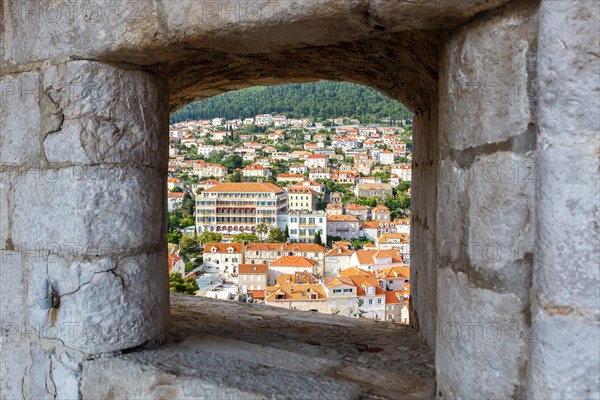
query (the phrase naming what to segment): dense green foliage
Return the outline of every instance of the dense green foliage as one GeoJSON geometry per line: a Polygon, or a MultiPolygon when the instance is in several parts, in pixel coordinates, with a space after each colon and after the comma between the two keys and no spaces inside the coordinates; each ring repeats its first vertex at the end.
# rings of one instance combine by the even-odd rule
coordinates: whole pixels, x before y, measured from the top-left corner
{"type": "Polygon", "coordinates": [[[253,117],[258,114],[268,113],[285,115],[291,118],[300,118],[309,117],[321,120],[340,117],[359,118],[362,123],[374,123],[386,118],[393,120],[412,119],[412,113],[399,102],[392,100],[373,89],[365,86],[348,83],[322,81],[313,83],[280,85],[278,86],[256,87],[230,92],[201,101],[192,103],[172,115],[171,123],[189,120],[211,119],[218,117],[223,117],[229,119],[253,117]]]}
{"type": "Polygon", "coordinates": [[[180,293],[191,295],[194,295],[198,289],[195,279],[191,278],[184,278],[180,273],[172,272],[169,275],[169,284],[171,292],[180,293]]]}

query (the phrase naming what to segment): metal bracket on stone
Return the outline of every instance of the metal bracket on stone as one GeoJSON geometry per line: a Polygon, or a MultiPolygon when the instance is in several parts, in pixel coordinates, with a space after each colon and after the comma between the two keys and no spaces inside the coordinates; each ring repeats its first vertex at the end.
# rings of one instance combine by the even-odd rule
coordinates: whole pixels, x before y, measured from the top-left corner
{"type": "Polygon", "coordinates": [[[42,285],[41,292],[41,297],[39,301],[40,308],[46,310],[59,307],[60,302],[60,298],[53,287],[52,288],[48,280],[49,279],[45,279],[42,285]]]}

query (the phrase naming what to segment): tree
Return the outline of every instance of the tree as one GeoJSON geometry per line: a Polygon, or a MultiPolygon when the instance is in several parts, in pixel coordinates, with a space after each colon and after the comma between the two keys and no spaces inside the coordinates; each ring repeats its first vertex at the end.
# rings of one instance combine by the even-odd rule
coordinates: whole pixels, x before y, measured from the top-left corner
{"type": "Polygon", "coordinates": [[[181,256],[182,254],[182,257],[187,256],[188,253],[192,252],[197,248],[197,244],[196,242],[192,237],[188,236],[183,236],[180,241],[179,244],[179,251],[181,256]]]}
{"type": "Polygon", "coordinates": [[[255,230],[258,235],[260,235],[261,238],[264,242],[264,235],[268,232],[268,228],[265,223],[260,223],[256,226],[256,230],[255,230]]]}
{"type": "Polygon", "coordinates": [[[182,237],[182,235],[181,231],[177,230],[172,231],[174,232],[167,233],[167,239],[168,243],[177,244],[179,243],[182,237]]]}
{"type": "Polygon", "coordinates": [[[320,245],[322,244],[322,240],[320,231],[318,229],[315,233],[313,242],[320,245]]]}
{"type": "Polygon", "coordinates": [[[254,243],[259,242],[259,241],[258,237],[254,234],[250,233],[239,233],[234,235],[232,241],[235,243],[243,243],[245,244],[250,243],[254,243]]]}
{"type": "Polygon", "coordinates": [[[357,308],[354,313],[354,317],[358,318],[362,318],[366,313],[366,311],[360,308],[364,305],[364,300],[360,299],[357,299],[357,308]]]}
{"type": "Polygon", "coordinates": [[[285,242],[285,235],[283,231],[281,229],[277,228],[272,228],[269,232],[267,239],[268,244],[269,243],[280,243],[285,242]]]}
{"type": "Polygon", "coordinates": [[[288,242],[289,240],[289,229],[287,223],[284,231],[284,238],[285,240],[283,241],[288,242]]]}
{"type": "Polygon", "coordinates": [[[184,278],[180,273],[176,272],[170,272],[169,275],[169,284],[171,292],[180,293],[191,295],[195,295],[196,291],[199,289],[196,282],[194,278],[184,278]]]}
{"type": "Polygon", "coordinates": [[[182,193],[183,191],[182,187],[176,186],[175,187],[174,186],[172,190],[171,188],[171,192],[174,193],[182,193]]]}
{"type": "Polygon", "coordinates": [[[222,238],[222,235],[218,233],[214,232],[203,232],[198,235],[197,239],[198,243],[203,245],[206,243],[216,243],[221,242],[222,238]]]}
{"type": "Polygon", "coordinates": [[[243,159],[240,155],[236,154],[231,154],[222,160],[220,160],[221,164],[225,167],[231,172],[235,170],[243,167],[243,159]]]}

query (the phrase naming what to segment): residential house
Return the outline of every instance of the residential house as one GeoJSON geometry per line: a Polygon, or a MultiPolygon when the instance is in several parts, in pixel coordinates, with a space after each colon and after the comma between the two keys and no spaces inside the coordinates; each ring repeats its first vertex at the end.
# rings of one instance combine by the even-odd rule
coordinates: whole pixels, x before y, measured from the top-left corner
{"type": "Polygon", "coordinates": [[[324,211],[304,212],[290,211],[285,221],[285,223],[289,233],[289,240],[293,243],[313,243],[317,231],[320,234],[322,243],[326,243],[327,239],[327,217],[324,211]]]}
{"type": "Polygon", "coordinates": [[[353,203],[345,206],[345,214],[354,216],[359,219],[359,220],[364,221],[368,220],[370,216],[370,208],[365,206],[359,205],[353,203]]]}
{"type": "Polygon", "coordinates": [[[385,320],[405,324],[409,324],[409,320],[410,316],[409,311],[409,292],[405,291],[390,291],[385,293],[385,320]]]}
{"type": "Polygon", "coordinates": [[[330,179],[331,175],[331,173],[329,169],[328,168],[324,169],[320,168],[314,168],[309,170],[309,179],[312,180],[316,180],[320,179],[322,180],[326,180],[330,179]]]}
{"type": "Polygon", "coordinates": [[[290,174],[305,174],[307,171],[308,173],[308,169],[305,165],[301,164],[295,164],[297,165],[290,166],[290,174]]]}
{"type": "Polygon", "coordinates": [[[239,264],[238,269],[238,285],[242,294],[251,294],[255,298],[264,298],[264,291],[268,285],[268,264],[239,264]],[[256,293],[261,290],[263,293],[256,293]]]}
{"type": "Polygon", "coordinates": [[[393,222],[371,221],[365,221],[361,226],[362,235],[376,242],[378,238],[384,235],[392,234],[396,232],[395,224],[393,222]]]}
{"type": "Polygon", "coordinates": [[[350,184],[354,185],[358,183],[358,180],[360,176],[357,172],[351,171],[335,171],[331,176],[331,180],[338,184],[350,184]]]}
{"type": "Polygon", "coordinates": [[[320,194],[311,189],[306,187],[291,187],[288,192],[289,211],[312,211],[316,210],[317,205],[320,194]]]}
{"type": "Polygon", "coordinates": [[[407,290],[405,285],[410,283],[410,266],[403,266],[401,267],[393,267],[385,268],[378,270],[375,274],[379,281],[379,286],[386,291],[392,291],[407,290]]]}
{"type": "Polygon", "coordinates": [[[181,205],[185,196],[185,193],[181,192],[168,192],[168,212],[170,212],[179,205],[181,205]]]}
{"type": "Polygon", "coordinates": [[[322,275],[324,270],[324,256],[327,249],[320,245],[312,243],[248,243],[245,248],[245,260],[249,263],[257,263],[268,264],[284,256],[299,257],[297,256],[308,258],[316,261],[318,273],[322,275]]]}
{"type": "Polygon", "coordinates": [[[185,182],[177,178],[169,177],[167,180],[167,186],[169,191],[171,191],[176,187],[177,187],[183,190],[185,189],[185,182]]]}
{"type": "Polygon", "coordinates": [[[273,116],[270,114],[262,114],[260,115],[256,115],[255,120],[255,122],[254,122],[256,126],[267,126],[272,124],[273,122],[273,116]]]}
{"type": "Polygon", "coordinates": [[[356,187],[355,193],[357,197],[369,198],[372,197],[378,197],[382,198],[389,195],[392,195],[393,193],[391,186],[387,183],[378,184],[360,183],[356,187]]]}
{"type": "Polygon", "coordinates": [[[324,287],[321,283],[313,284],[301,284],[292,283],[272,286],[267,288],[266,293],[265,304],[271,306],[289,309],[296,309],[306,311],[321,312],[328,313],[328,303],[324,287]]]}
{"type": "Polygon", "coordinates": [[[174,253],[169,253],[168,256],[168,270],[170,273],[173,272],[181,274],[183,276],[185,276],[185,263],[183,259],[177,255],[173,254],[174,253]]]}
{"type": "Polygon", "coordinates": [[[393,165],[395,162],[395,153],[389,150],[384,150],[386,151],[381,152],[379,158],[381,164],[389,165],[393,165]]]}
{"type": "Polygon", "coordinates": [[[259,178],[265,180],[269,179],[271,173],[269,169],[264,167],[259,164],[251,164],[241,170],[242,175],[245,177],[259,178]]]}
{"type": "Polygon", "coordinates": [[[341,203],[335,202],[331,202],[327,204],[326,209],[325,211],[328,216],[331,215],[343,215],[344,213],[344,209],[341,203]]]}
{"type": "Polygon", "coordinates": [[[238,266],[240,263],[244,263],[244,243],[206,243],[204,247],[203,256],[203,268],[209,273],[226,273],[233,274],[238,273],[238,266]]]}
{"type": "Polygon", "coordinates": [[[394,250],[356,250],[353,254],[350,263],[354,266],[369,271],[377,271],[384,268],[395,267],[400,267],[404,266],[402,257],[398,251],[394,250]]]}
{"type": "Polygon", "coordinates": [[[323,155],[315,154],[311,154],[306,158],[304,163],[309,169],[312,168],[320,168],[324,169],[328,167],[329,161],[327,157],[323,155]]]}
{"type": "Polygon", "coordinates": [[[269,263],[268,272],[269,277],[268,277],[270,285],[275,285],[277,276],[284,274],[294,274],[298,272],[308,272],[313,274],[317,274],[317,263],[315,260],[300,256],[283,256],[269,263]]]}
{"type": "Polygon", "coordinates": [[[385,234],[378,238],[376,242],[377,248],[379,250],[397,250],[402,256],[406,265],[410,262],[410,235],[406,233],[395,233],[393,234],[385,234]]]}
{"type": "Polygon", "coordinates": [[[390,216],[390,211],[386,206],[382,205],[378,205],[378,206],[372,209],[371,212],[372,216],[372,220],[375,221],[390,222],[391,217],[390,216]]]}
{"type": "Polygon", "coordinates": [[[327,235],[332,236],[341,237],[345,239],[355,239],[359,237],[359,227],[360,221],[355,217],[351,215],[329,215],[327,218],[327,235]]]}
{"type": "Polygon", "coordinates": [[[298,188],[308,188],[313,190],[321,195],[325,194],[325,189],[324,185],[312,180],[308,180],[304,180],[299,182],[293,185],[293,187],[298,188]]]}
{"type": "Polygon", "coordinates": [[[276,179],[278,183],[296,183],[304,180],[305,179],[305,175],[294,173],[290,173],[292,174],[278,174],[276,179]]]}
{"type": "Polygon", "coordinates": [[[325,271],[324,275],[327,277],[332,276],[336,276],[343,270],[350,268],[350,262],[353,252],[348,247],[339,245],[338,247],[334,245],[333,249],[329,250],[325,255],[325,271]]]}

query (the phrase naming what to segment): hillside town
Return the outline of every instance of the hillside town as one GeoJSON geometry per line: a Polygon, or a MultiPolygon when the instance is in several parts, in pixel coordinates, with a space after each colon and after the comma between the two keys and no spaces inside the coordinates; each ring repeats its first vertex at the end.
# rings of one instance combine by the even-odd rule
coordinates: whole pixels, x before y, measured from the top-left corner
{"type": "Polygon", "coordinates": [[[244,119],[228,120],[217,118],[210,120],[178,122],[170,126],[168,194],[169,226],[169,268],[172,291],[225,300],[260,303],[278,307],[382,320],[405,324],[409,323],[410,279],[410,187],[412,168],[412,127],[409,121],[362,126],[358,120],[342,118],[317,121],[266,114],[244,119]]]}

